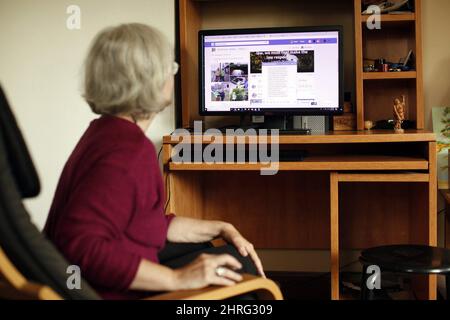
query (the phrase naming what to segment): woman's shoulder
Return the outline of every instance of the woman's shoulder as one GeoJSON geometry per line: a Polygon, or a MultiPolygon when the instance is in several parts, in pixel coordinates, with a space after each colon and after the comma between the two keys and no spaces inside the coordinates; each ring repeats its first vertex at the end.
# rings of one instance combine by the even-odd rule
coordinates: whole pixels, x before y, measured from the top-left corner
{"type": "Polygon", "coordinates": [[[132,170],[136,167],[140,167],[144,161],[147,165],[156,158],[156,153],[154,145],[141,129],[134,124],[125,120],[103,119],[99,119],[99,123],[96,124],[97,127],[93,135],[91,143],[93,148],[95,148],[98,155],[99,163],[103,165],[110,165],[122,168],[128,171],[132,170]]]}
{"type": "Polygon", "coordinates": [[[131,171],[144,165],[148,165],[155,160],[156,156],[155,148],[150,140],[144,136],[142,137],[130,137],[127,139],[120,139],[111,144],[108,149],[104,153],[101,162],[107,164],[113,165],[125,168],[129,171],[131,171]]]}

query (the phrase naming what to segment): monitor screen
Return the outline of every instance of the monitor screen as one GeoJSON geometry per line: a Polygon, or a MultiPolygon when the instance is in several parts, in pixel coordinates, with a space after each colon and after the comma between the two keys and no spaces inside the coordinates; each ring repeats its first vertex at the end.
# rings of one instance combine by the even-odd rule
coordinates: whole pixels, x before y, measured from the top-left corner
{"type": "Polygon", "coordinates": [[[202,115],[213,114],[248,113],[254,114],[275,113],[311,114],[312,115],[341,113],[343,104],[342,73],[342,27],[314,27],[312,28],[292,28],[200,31],[199,35],[200,55],[200,111],[202,115]]]}

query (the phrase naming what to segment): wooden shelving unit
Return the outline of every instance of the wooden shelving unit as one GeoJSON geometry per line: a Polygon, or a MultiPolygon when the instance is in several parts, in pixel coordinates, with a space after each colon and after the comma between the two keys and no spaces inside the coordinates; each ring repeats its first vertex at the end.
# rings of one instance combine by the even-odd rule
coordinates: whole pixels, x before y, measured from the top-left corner
{"type": "MultiPolygon", "coordinates": [[[[396,22],[400,22],[411,21],[411,22],[415,21],[416,17],[415,13],[409,13],[407,14],[386,14],[382,15],[381,20],[382,24],[384,22],[391,22],[395,23],[396,22]]],[[[361,19],[362,23],[366,23],[369,20],[370,16],[368,15],[362,15],[361,19]]]]}
{"type": "Polygon", "coordinates": [[[417,72],[415,71],[410,71],[406,72],[364,72],[363,75],[363,80],[380,80],[399,79],[416,79],[417,77],[417,72]]]}
{"type": "MultiPolygon", "coordinates": [[[[436,141],[434,133],[428,132],[421,130],[407,130],[405,135],[397,134],[392,131],[378,130],[372,130],[370,131],[359,131],[355,132],[341,131],[330,132],[326,134],[310,135],[282,135],[277,138],[280,144],[291,144],[291,145],[312,143],[317,144],[342,144],[343,141],[348,144],[373,143],[382,143],[388,141],[394,143],[430,141],[436,141]]],[[[271,138],[263,136],[235,136],[234,140],[223,139],[223,136],[205,135],[191,136],[190,134],[180,135],[165,136],[162,143],[196,143],[209,144],[213,143],[228,144],[243,143],[241,144],[257,143],[262,139],[268,143],[271,143],[271,138]]]]}
{"type": "Polygon", "coordinates": [[[364,0],[354,0],[355,44],[357,130],[364,130],[364,122],[368,120],[375,121],[393,119],[393,99],[406,94],[407,106],[407,119],[416,122],[416,129],[424,129],[424,109],[423,94],[422,53],[421,8],[421,0],[415,0],[415,12],[403,14],[385,14],[381,16],[381,30],[371,30],[365,26],[370,16],[361,14],[364,0]],[[416,70],[407,72],[363,72],[364,60],[383,58],[391,62],[397,62],[408,54],[409,50],[413,50],[416,70]]]}
{"type": "Polygon", "coordinates": [[[427,161],[423,159],[414,157],[373,156],[368,156],[348,155],[346,156],[337,156],[333,157],[325,156],[311,156],[301,162],[283,162],[269,165],[248,163],[242,164],[208,164],[202,163],[182,164],[170,163],[170,170],[179,171],[193,171],[200,170],[213,171],[217,170],[228,171],[254,171],[276,166],[279,171],[316,171],[333,170],[337,171],[354,170],[427,170],[429,165],[427,161]]]}
{"type": "MultiPolygon", "coordinates": [[[[191,127],[194,120],[203,119],[210,126],[235,124],[237,117],[212,117],[204,118],[199,115],[198,60],[198,31],[202,29],[311,26],[316,25],[344,25],[345,90],[351,92],[356,101],[357,132],[331,132],[321,135],[276,137],[281,148],[307,151],[308,157],[301,162],[279,162],[280,172],[274,176],[261,176],[260,171],[265,165],[251,163],[237,164],[173,163],[171,158],[174,145],[181,143],[194,145],[203,144],[249,144],[251,136],[240,142],[227,142],[213,136],[164,136],[163,159],[165,180],[172,193],[167,211],[187,216],[213,220],[227,220],[237,226],[258,248],[273,249],[330,250],[331,299],[339,299],[339,257],[342,251],[398,243],[418,243],[433,245],[437,244],[436,191],[436,143],[434,134],[423,131],[424,121],[422,58],[421,0],[415,0],[415,13],[381,16],[382,30],[370,30],[365,26],[369,16],[362,15],[363,0],[285,0],[280,6],[280,1],[240,0],[176,0],[177,14],[177,55],[182,66],[177,86],[177,127],[191,127]],[[406,130],[405,134],[395,134],[393,130],[364,131],[364,121],[393,119],[393,99],[406,94],[408,107],[407,118],[417,122],[416,130],[406,130]],[[389,73],[365,73],[363,67],[364,59],[383,58],[391,62],[396,62],[413,49],[416,67],[414,71],[389,73]]],[[[436,299],[436,276],[418,278],[414,283],[421,299],[436,299]]]]}

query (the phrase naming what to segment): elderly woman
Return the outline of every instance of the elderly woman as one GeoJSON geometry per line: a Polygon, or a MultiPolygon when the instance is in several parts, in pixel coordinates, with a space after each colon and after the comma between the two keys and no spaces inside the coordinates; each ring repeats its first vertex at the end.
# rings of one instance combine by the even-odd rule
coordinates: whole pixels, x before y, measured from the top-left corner
{"type": "Polygon", "coordinates": [[[97,120],[92,121],[75,148],[63,169],[45,228],[45,232],[71,263],[80,266],[82,274],[105,299],[130,299],[139,298],[152,292],[202,288],[209,285],[231,286],[242,279],[240,272],[258,273],[264,277],[262,265],[252,245],[229,223],[218,221],[204,221],[164,214],[165,194],[157,157],[154,146],[145,134],[157,114],[171,104],[173,95],[173,77],[179,66],[174,62],[171,46],[161,33],[151,27],[140,24],[125,24],[102,31],[94,41],[85,63],[84,97],[94,113],[101,115],[97,120]],[[220,236],[230,244],[217,248],[210,245],[209,241],[220,236]]]}

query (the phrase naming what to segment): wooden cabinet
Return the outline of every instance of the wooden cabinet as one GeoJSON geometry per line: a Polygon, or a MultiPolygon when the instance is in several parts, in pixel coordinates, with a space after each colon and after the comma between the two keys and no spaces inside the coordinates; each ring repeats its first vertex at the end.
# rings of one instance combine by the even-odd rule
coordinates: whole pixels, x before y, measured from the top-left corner
{"type": "MultiPolygon", "coordinates": [[[[194,120],[204,120],[207,126],[238,124],[239,120],[234,117],[208,117],[204,119],[199,115],[198,58],[198,31],[203,29],[310,26],[319,25],[344,25],[344,53],[345,91],[352,93],[356,103],[357,132],[331,132],[325,135],[311,136],[279,136],[280,148],[307,150],[308,156],[303,162],[279,162],[279,173],[274,176],[260,176],[261,164],[237,164],[173,163],[173,146],[179,142],[173,137],[164,137],[164,173],[169,194],[168,211],[196,218],[226,220],[236,225],[258,248],[275,249],[308,249],[330,250],[330,262],[332,277],[332,299],[339,299],[339,256],[342,250],[400,243],[437,245],[436,192],[436,147],[434,134],[422,131],[424,122],[422,75],[421,0],[415,0],[415,13],[381,16],[382,30],[370,30],[365,27],[368,17],[362,15],[362,0],[325,0],[317,1],[295,0],[277,1],[273,0],[259,1],[217,0],[213,1],[177,0],[178,54],[181,64],[181,72],[177,86],[177,127],[191,127],[194,120]],[[364,131],[364,121],[393,119],[393,99],[405,94],[408,106],[407,118],[416,122],[417,130],[408,130],[403,134],[396,134],[392,131],[364,131]],[[394,63],[406,55],[411,48],[414,52],[416,69],[406,72],[363,72],[364,59],[384,58],[394,63]]],[[[436,299],[436,277],[418,279],[419,297],[436,299]]],[[[214,137],[201,137],[199,144],[203,145],[214,141],[214,137]]]]}
{"type": "Polygon", "coordinates": [[[362,15],[362,4],[365,0],[354,0],[355,46],[357,126],[358,130],[363,130],[365,121],[373,121],[393,119],[393,100],[405,94],[407,106],[406,118],[415,122],[417,129],[424,129],[424,111],[422,59],[421,0],[414,0],[415,13],[399,14],[382,14],[381,19],[381,29],[372,29],[367,26],[367,21],[371,18],[367,15],[362,15]],[[383,58],[387,61],[396,63],[408,55],[409,50],[412,50],[415,64],[414,70],[405,72],[364,72],[364,61],[383,58]]]}

